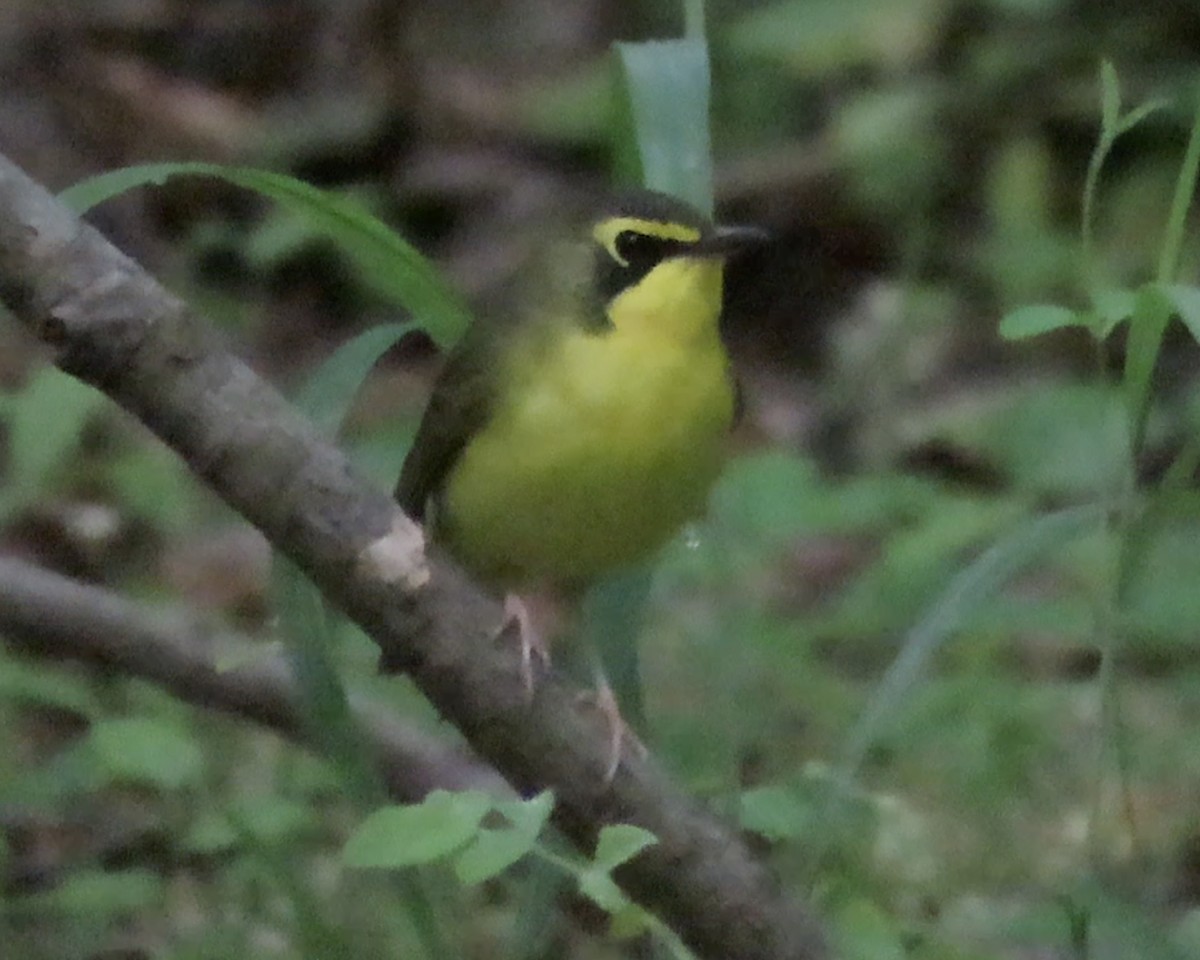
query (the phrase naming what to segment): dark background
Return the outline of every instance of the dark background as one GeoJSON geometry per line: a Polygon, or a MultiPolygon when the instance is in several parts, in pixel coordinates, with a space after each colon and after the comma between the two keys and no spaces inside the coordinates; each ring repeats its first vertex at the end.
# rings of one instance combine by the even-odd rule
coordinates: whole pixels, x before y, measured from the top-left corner
{"type": "MultiPolygon", "coordinates": [[[[1122,447],[1114,436],[1123,331],[1099,347],[1080,328],[1009,344],[996,333],[1005,312],[1035,302],[1087,307],[1079,234],[1084,177],[1100,125],[1100,60],[1115,64],[1126,108],[1158,97],[1165,105],[1119,140],[1099,182],[1095,273],[1106,287],[1133,286],[1152,278],[1196,98],[1200,6],[1067,0],[716,0],[708,4],[718,213],[770,228],[775,242],[730,271],[726,328],[748,406],[709,524],[664,552],[642,653],[651,746],[690,789],[740,809],[784,877],[869,956],[976,957],[1186,956],[1199,949],[1200,521],[1186,516],[1154,533],[1121,618],[1106,615],[1115,542],[1103,530],[1051,549],[991,596],[968,604],[962,629],[938,643],[929,677],[892,702],[873,691],[884,672],[987,548],[1043,511],[1110,497],[1122,447]],[[821,799],[860,716],[886,706],[852,793],[831,812],[821,799]]],[[[0,150],[54,190],[117,166],[161,160],[204,160],[277,169],[358,199],[431,257],[480,314],[499,308],[516,269],[579,196],[613,180],[619,134],[610,44],[680,34],[676,5],[638,0],[392,0],[99,0],[89,3],[6,0],[0,8],[0,150]]],[[[399,956],[412,945],[381,881],[340,871],[337,851],[354,821],[322,765],[271,736],[179,705],[147,685],[0,653],[0,815],[7,825],[0,927],[8,957],[308,956],[299,904],[314,896],[331,941],[355,956],[399,956]],[[115,762],[96,733],[134,718],[187,761],[176,779],[115,762]],[[248,809],[271,826],[257,847],[227,825],[248,809]]],[[[266,646],[272,639],[266,547],[125,418],[48,375],[37,347],[0,321],[0,549],[156,604],[183,605],[266,646]]],[[[90,219],[220,326],[260,371],[289,390],[350,335],[398,315],[372,296],[333,247],[296,216],[215,179],[181,179],[110,201],[90,219]]],[[[509,883],[447,894],[463,914],[463,956],[634,956],[646,946],[605,940],[600,919],[570,902],[531,933],[520,926],[521,876],[509,883]]],[[[417,333],[392,350],[366,386],[346,438],[359,460],[389,487],[437,365],[431,341],[417,333]]],[[[1148,441],[1134,466],[1144,489],[1157,482],[1197,423],[1196,344],[1173,322],[1157,374],[1148,441]]],[[[348,632],[339,649],[348,681],[450,738],[402,683],[375,679],[366,642],[348,632]]],[[[1196,283],[1195,234],[1187,236],[1180,283],[1196,283]]]]}

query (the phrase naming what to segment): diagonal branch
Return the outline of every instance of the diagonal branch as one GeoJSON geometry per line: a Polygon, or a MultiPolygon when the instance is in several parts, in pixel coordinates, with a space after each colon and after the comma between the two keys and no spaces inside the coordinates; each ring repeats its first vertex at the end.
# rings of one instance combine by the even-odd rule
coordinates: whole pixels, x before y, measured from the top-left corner
{"type": "Polygon", "coordinates": [[[701,956],[734,960],[826,957],[820,932],[805,906],[782,895],[774,878],[731,830],[676,787],[650,759],[626,758],[610,786],[603,785],[607,737],[569,688],[552,678],[541,684],[532,703],[527,703],[517,657],[506,639],[500,608],[447,560],[425,549],[420,530],[386,495],[375,489],[274,390],[229,352],[213,330],[11,163],[0,156],[0,298],[21,322],[55,349],[58,366],[101,389],[163,439],[227,502],[257,527],[380,646],[384,671],[406,671],[440,711],[519,790],[554,788],[557,825],[585,851],[605,823],[632,822],[653,832],[660,841],[617,871],[618,882],[638,902],[655,912],[701,956]]]}
{"type": "MultiPolygon", "coordinates": [[[[85,584],[16,559],[0,557],[0,637],[14,651],[47,658],[75,660],[157,683],[183,701],[248,719],[298,741],[306,736],[297,686],[283,657],[270,657],[223,671],[216,668],[214,652],[221,639],[197,618],[178,612],[152,612],[103,588],[85,584]]],[[[403,724],[375,704],[355,704],[355,712],[391,796],[403,802],[416,802],[433,789],[497,788],[503,786],[494,773],[465,754],[403,724]]]]}

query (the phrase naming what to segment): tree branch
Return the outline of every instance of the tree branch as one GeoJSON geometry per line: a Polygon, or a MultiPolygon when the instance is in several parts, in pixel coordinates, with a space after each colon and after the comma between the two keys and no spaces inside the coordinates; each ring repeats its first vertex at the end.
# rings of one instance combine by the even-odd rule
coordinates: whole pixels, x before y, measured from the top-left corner
{"type": "Polygon", "coordinates": [[[729,828],[676,788],[652,760],[626,756],[612,784],[604,785],[606,738],[597,717],[577,703],[574,691],[551,677],[542,682],[530,704],[499,606],[435,551],[425,551],[420,529],[383,493],[375,489],[270,387],[227,350],[213,330],[7,160],[0,156],[0,299],[40,338],[55,348],[59,367],[101,389],[169,444],[217,493],[259,529],[380,646],[382,670],[407,672],[440,711],[519,791],[554,788],[556,824],[583,849],[590,850],[602,825],[632,822],[653,832],[659,841],[615,873],[628,895],[663,918],[698,955],[731,960],[806,959],[826,956],[820,931],[805,906],[782,895],[774,878],[729,828]]]}
{"type": "MultiPolygon", "coordinates": [[[[87,585],[16,559],[0,557],[0,637],[14,651],[46,658],[73,660],[114,670],[158,684],[185,702],[246,718],[298,741],[306,737],[299,696],[291,671],[282,657],[270,657],[223,671],[217,669],[214,654],[221,641],[214,631],[194,618],[179,612],[153,613],[102,588],[87,585]]],[[[469,756],[397,721],[390,713],[371,704],[354,703],[354,709],[391,796],[403,802],[417,802],[433,789],[504,788],[499,776],[469,756]]]]}

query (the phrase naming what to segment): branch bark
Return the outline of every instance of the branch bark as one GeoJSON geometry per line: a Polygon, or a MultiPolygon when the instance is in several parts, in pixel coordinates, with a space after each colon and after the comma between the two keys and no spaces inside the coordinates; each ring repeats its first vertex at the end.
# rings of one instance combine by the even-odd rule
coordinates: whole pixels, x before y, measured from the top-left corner
{"type": "Polygon", "coordinates": [[[529,703],[500,607],[434,549],[426,550],[420,529],[383,493],[375,489],[273,389],[226,349],[214,330],[6,159],[0,156],[0,298],[23,324],[55,349],[59,367],[102,390],[170,445],[210,487],[259,529],[380,646],[383,671],[405,671],[474,748],[520,791],[554,788],[556,824],[582,849],[590,850],[602,825],[631,822],[652,831],[660,841],[617,871],[616,878],[630,896],[666,921],[698,955],[726,960],[809,960],[827,956],[821,932],[805,905],[784,895],[768,869],[755,860],[733,831],[673,785],[653,760],[626,756],[611,785],[604,785],[607,747],[603,727],[566,685],[547,677],[529,703]]]}
{"type": "MultiPolygon", "coordinates": [[[[0,557],[0,637],[14,651],[50,659],[71,660],[109,669],[158,684],[185,702],[248,719],[296,741],[306,737],[298,690],[285,659],[273,656],[223,671],[217,669],[215,655],[223,639],[197,618],[178,611],[151,611],[99,587],[84,584],[17,559],[0,557]]],[[[397,721],[390,713],[373,704],[358,702],[351,704],[391,797],[403,802],[417,802],[433,789],[506,789],[501,778],[477,760],[397,721]]]]}

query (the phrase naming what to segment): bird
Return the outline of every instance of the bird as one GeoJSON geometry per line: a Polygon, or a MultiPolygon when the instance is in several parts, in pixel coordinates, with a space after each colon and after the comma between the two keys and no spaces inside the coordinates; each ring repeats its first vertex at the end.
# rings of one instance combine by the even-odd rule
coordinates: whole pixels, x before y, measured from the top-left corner
{"type": "MultiPolygon", "coordinates": [[[[521,597],[555,591],[576,596],[597,579],[642,561],[703,512],[725,457],[726,442],[739,408],[739,393],[719,331],[727,259],[765,241],[758,228],[720,226],[678,198],[642,189],[606,196],[570,239],[554,244],[536,283],[524,284],[515,310],[476,319],[449,353],[436,380],[394,492],[400,507],[481,584],[504,596],[507,615],[518,622],[526,689],[533,695],[533,658],[549,664],[548,648],[521,597]]],[[[605,779],[615,776],[626,730],[597,658],[597,702],[610,724],[612,748],[605,779]]]]}

